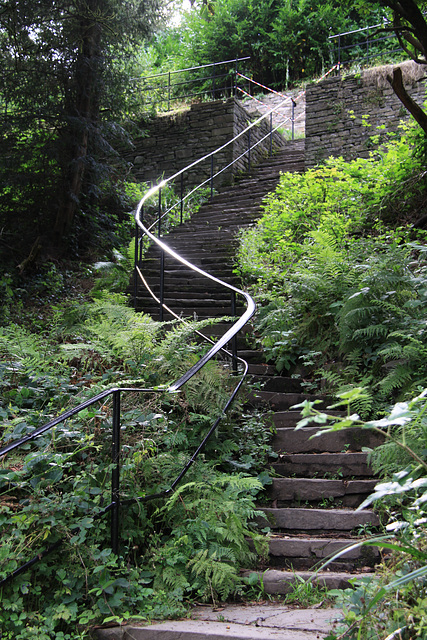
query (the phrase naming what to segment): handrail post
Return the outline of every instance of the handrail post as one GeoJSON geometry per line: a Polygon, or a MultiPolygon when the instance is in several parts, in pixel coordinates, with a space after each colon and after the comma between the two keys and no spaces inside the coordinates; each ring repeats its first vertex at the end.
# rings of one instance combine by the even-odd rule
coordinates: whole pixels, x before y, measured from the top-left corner
{"type": "Polygon", "coordinates": [[[216,92],[215,77],[215,69],[216,71],[215,62],[213,65],[212,88],[212,97],[214,101],[215,99],[216,92]]]}
{"type": "MultiPolygon", "coordinates": [[[[163,314],[164,292],[164,282],[165,260],[165,253],[163,249],[161,249],[160,260],[160,290],[159,297],[160,301],[159,306],[159,317],[160,321],[163,321],[163,314]]],[[[161,225],[162,213],[161,204],[162,190],[160,187],[159,191],[158,206],[158,238],[161,239],[161,225]]]]}
{"type": "Polygon", "coordinates": [[[296,103],[292,97],[292,109],[291,113],[292,131],[292,140],[294,140],[295,132],[295,109],[296,103]]]}
{"type": "Polygon", "coordinates": [[[137,302],[136,304],[138,289],[138,275],[137,271],[138,259],[138,251],[139,231],[139,227],[137,223],[135,223],[135,236],[134,259],[134,285],[133,289],[134,301],[134,310],[136,310],[137,302]]]}
{"type": "MultiPolygon", "coordinates": [[[[142,262],[143,252],[143,238],[141,233],[141,240],[139,243],[139,262],[142,262]]],[[[140,219],[142,223],[144,220],[144,208],[142,205],[141,210],[140,219]]]]}
{"type": "Polygon", "coordinates": [[[168,111],[170,110],[170,106],[171,90],[171,74],[169,71],[168,76],[168,111]]]}
{"type": "Polygon", "coordinates": [[[184,204],[183,197],[183,173],[181,173],[180,180],[180,223],[182,226],[183,222],[183,208],[184,204]]]}
{"type": "Polygon", "coordinates": [[[233,95],[235,96],[237,95],[237,91],[238,65],[238,59],[236,55],[235,67],[234,80],[234,91],[233,95]]]}
{"type": "Polygon", "coordinates": [[[270,113],[270,148],[269,153],[270,157],[272,156],[273,142],[273,115],[274,114],[270,113]]]}
{"type": "Polygon", "coordinates": [[[251,168],[251,129],[249,129],[248,134],[248,171],[250,174],[251,168]]]}
{"type": "Polygon", "coordinates": [[[211,200],[213,197],[213,181],[214,165],[213,156],[211,156],[211,160],[210,177],[210,194],[211,200]]]}
{"type": "Polygon", "coordinates": [[[369,65],[369,25],[367,28],[367,36],[366,47],[367,65],[369,65]]]}
{"type": "Polygon", "coordinates": [[[341,70],[341,34],[339,34],[338,37],[338,73],[340,76],[341,70]]]}
{"type": "MultiPolygon", "coordinates": [[[[237,335],[235,334],[232,338],[231,342],[232,344],[231,352],[232,354],[232,365],[233,373],[236,377],[238,375],[237,358],[238,357],[237,352],[237,335]]],[[[236,294],[233,289],[231,292],[231,315],[233,319],[236,315],[236,294]]]]}
{"type": "Polygon", "coordinates": [[[112,429],[112,451],[111,460],[112,458],[111,500],[113,504],[111,514],[111,547],[113,552],[117,557],[119,554],[120,521],[120,390],[113,391],[113,406],[112,429]]]}

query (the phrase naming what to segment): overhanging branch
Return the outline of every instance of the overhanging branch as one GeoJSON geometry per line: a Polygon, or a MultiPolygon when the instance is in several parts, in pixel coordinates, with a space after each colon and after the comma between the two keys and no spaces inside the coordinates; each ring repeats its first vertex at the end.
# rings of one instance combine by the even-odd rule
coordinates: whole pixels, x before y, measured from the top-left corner
{"type": "Polygon", "coordinates": [[[403,81],[402,71],[400,67],[396,67],[393,71],[393,77],[388,75],[387,79],[399,99],[421,127],[427,136],[427,114],[422,109],[411,97],[407,92],[404,86],[403,81]]]}

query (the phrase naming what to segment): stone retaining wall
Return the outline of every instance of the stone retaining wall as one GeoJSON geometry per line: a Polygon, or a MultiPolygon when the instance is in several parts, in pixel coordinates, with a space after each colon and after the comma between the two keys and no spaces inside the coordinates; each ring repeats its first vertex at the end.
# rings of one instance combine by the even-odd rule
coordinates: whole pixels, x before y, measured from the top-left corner
{"type": "MultiPolygon", "coordinates": [[[[317,84],[309,85],[306,92],[306,134],[305,155],[306,167],[310,168],[329,156],[343,156],[347,161],[357,157],[368,157],[371,150],[387,139],[386,133],[396,130],[401,120],[409,117],[408,113],[394,93],[386,78],[387,73],[391,74],[392,66],[371,69],[358,76],[338,77],[329,78],[317,84]],[[380,136],[376,141],[372,136],[380,136]]],[[[409,94],[422,105],[425,99],[425,81],[419,81],[424,72],[422,67],[410,61],[402,64],[405,86],[409,94]]]]}
{"type": "MultiPolygon", "coordinates": [[[[123,153],[123,157],[133,165],[132,175],[139,181],[155,183],[162,177],[167,178],[196,160],[223,146],[247,127],[251,119],[238,100],[232,98],[225,101],[216,101],[191,105],[190,109],[174,114],[157,117],[146,124],[147,133],[146,137],[137,139],[132,150],[123,153]]],[[[213,158],[214,173],[230,165],[234,159],[240,158],[235,164],[224,170],[216,181],[217,184],[227,182],[234,173],[248,168],[248,155],[239,157],[247,150],[249,133],[245,133],[237,140],[220,151],[213,158]]],[[[194,186],[209,178],[211,170],[210,158],[184,174],[184,187],[194,186]]],[[[270,151],[270,137],[264,141],[251,151],[251,162],[256,163],[270,151]]],[[[269,122],[264,121],[250,130],[251,145],[269,132],[269,122]]],[[[277,148],[285,145],[285,139],[276,131],[273,135],[273,147],[277,148]]]]}

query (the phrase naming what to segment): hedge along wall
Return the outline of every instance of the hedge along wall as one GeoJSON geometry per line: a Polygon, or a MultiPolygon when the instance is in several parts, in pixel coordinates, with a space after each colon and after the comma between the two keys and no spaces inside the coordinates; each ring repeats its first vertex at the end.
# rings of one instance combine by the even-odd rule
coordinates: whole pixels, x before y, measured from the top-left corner
{"type": "MultiPolygon", "coordinates": [[[[370,151],[387,139],[386,133],[396,130],[401,120],[409,118],[409,114],[395,94],[385,76],[392,74],[393,64],[364,71],[361,75],[330,78],[319,83],[308,86],[306,92],[305,158],[306,168],[312,167],[329,156],[343,156],[347,161],[358,157],[368,157],[370,151]],[[372,136],[380,135],[374,143],[372,136]]],[[[425,100],[426,92],[423,67],[411,61],[401,64],[405,86],[409,94],[422,106],[425,100]]]]}
{"type": "MultiPolygon", "coordinates": [[[[194,161],[212,152],[231,140],[249,125],[251,118],[237,99],[231,98],[225,101],[216,101],[194,104],[186,111],[160,116],[145,123],[146,137],[135,140],[133,149],[122,153],[123,157],[132,164],[132,174],[140,182],[156,183],[161,177],[168,178],[194,161]]],[[[214,156],[213,161],[214,173],[225,167],[247,150],[249,136],[247,133],[214,156]]],[[[211,167],[211,158],[198,165],[184,175],[184,187],[195,186],[210,177],[211,167]]],[[[232,166],[225,170],[216,181],[216,186],[230,180],[233,174],[248,168],[248,155],[244,155],[232,166]]],[[[251,163],[256,163],[270,152],[270,137],[251,151],[251,163]]],[[[250,139],[252,145],[269,132],[269,121],[264,121],[251,130],[250,139]]],[[[273,148],[283,147],[286,143],[281,134],[274,132],[273,137],[273,148]]]]}

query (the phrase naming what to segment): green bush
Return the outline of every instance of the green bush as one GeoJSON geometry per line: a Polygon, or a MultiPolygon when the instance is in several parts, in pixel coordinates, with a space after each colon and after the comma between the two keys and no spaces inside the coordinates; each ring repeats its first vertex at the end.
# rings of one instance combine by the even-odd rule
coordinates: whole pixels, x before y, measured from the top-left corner
{"type": "Polygon", "coordinates": [[[365,401],[365,411],[378,410],[396,397],[413,394],[425,378],[425,334],[423,323],[426,295],[426,273],[424,233],[397,226],[401,217],[391,225],[390,214],[396,207],[394,198],[399,196],[400,216],[408,216],[415,201],[401,195],[400,186],[409,179],[416,187],[412,192],[412,198],[422,197],[425,181],[420,160],[414,157],[411,128],[404,128],[402,137],[391,141],[375,156],[350,162],[331,158],[323,165],[304,174],[284,174],[276,191],[265,199],[265,212],[258,225],[242,233],[239,258],[240,271],[261,304],[256,325],[265,352],[281,372],[322,380],[323,390],[334,391],[356,385],[369,386],[371,399],[365,401]]]}

